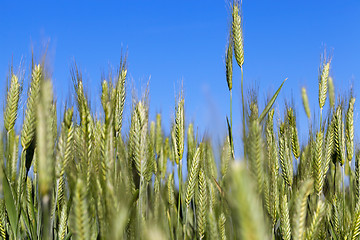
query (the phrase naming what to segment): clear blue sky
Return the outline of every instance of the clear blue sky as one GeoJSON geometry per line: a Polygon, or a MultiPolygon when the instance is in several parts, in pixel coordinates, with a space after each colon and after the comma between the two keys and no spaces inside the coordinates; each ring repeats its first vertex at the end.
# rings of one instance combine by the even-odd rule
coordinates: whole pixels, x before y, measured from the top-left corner
{"type": "MultiPolygon", "coordinates": [[[[108,72],[109,66],[118,67],[122,47],[128,50],[128,96],[133,83],[139,89],[146,84],[150,76],[150,118],[154,119],[157,112],[163,112],[164,126],[167,132],[174,112],[175,96],[183,81],[185,96],[186,122],[193,121],[199,128],[201,134],[206,131],[218,139],[226,130],[225,116],[229,113],[229,97],[225,77],[224,56],[230,22],[230,5],[228,0],[210,1],[153,1],[0,1],[0,86],[1,106],[5,98],[6,78],[10,61],[17,67],[21,59],[28,75],[31,58],[31,48],[34,47],[36,56],[40,56],[47,42],[49,42],[48,57],[59,107],[72,95],[70,71],[74,58],[81,70],[96,111],[100,111],[100,106],[94,99],[99,99],[101,75],[108,72]]],[[[360,72],[360,2],[355,0],[341,1],[263,1],[243,0],[244,42],[245,51],[244,80],[246,89],[258,85],[261,110],[264,106],[264,97],[269,93],[273,93],[284,79],[288,78],[276,104],[283,107],[284,100],[294,95],[300,127],[307,128],[301,103],[300,88],[305,85],[308,90],[312,112],[318,112],[318,71],[320,56],[324,49],[331,53],[333,61],[331,71],[337,91],[346,92],[354,82],[355,95],[358,96],[360,72]]],[[[240,72],[237,67],[234,71],[234,116],[235,136],[240,137],[240,72]]],[[[130,109],[130,100],[126,107],[130,109]]],[[[355,120],[359,119],[356,113],[355,120]]]]}

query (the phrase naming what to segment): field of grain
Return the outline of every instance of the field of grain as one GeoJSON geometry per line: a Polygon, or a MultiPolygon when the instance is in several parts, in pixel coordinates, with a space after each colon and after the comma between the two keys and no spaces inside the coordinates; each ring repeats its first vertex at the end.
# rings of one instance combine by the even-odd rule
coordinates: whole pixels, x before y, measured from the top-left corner
{"type": "Polygon", "coordinates": [[[192,123],[186,124],[184,111],[185,101],[181,90],[176,97],[175,113],[169,136],[164,133],[161,113],[153,120],[149,119],[149,93],[145,92],[141,98],[132,98],[131,116],[123,116],[126,96],[130,92],[127,88],[127,59],[123,56],[115,78],[103,80],[100,100],[103,111],[100,115],[92,110],[83,82],[81,71],[75,65],[71,71],[76,102],[66,105],[60,112],[54,97],[54,90],[43,63],[33,62],[28,89],[24,89],[22,77],[12,70],[9,76],[4,111],[4,127],[1,131],[0,146],[0,237],[4,239],[227,239],[261,240],[266,239],[359,239],[360,229],[360,152],[354,145],[354,94],[337,96],[330,73],[332,60],[324,54],[319,68],[318,85],[318,109],[310,109],[306,88],[301,88],[303,109],[297,109],[289,103],[284,106],[282,117],[276,119],[274,105],[286,79],[282,83],[263,109],[259,109],[257,95],[247,96],[244,92],[243,65],[246,60],[243,35],[241,7],[236,1],[231,7],[231,24],[225,60],[227,68],[223,83],[228,85],[230,103],[229,116],[225,117],[228,131],[222,145],[218,162],[211,139],[199,138],[192,123]],[[241,96],[242,112],[242,139],[243,153],[236,156],[233,141],[232,94],[241,96]],[[296,111],[307,116],[309,129],[298,129],[296,111]],[[18,108],[22,91],[28,91],[24,109],[18,108]],[[300,132],[308,132],[308,140],[301,144],[298,136],[300,132]],[[233,81],[241,81],[241,92],[233,91],[232,87],[233,81]],[[241,79],[233,79],[233,68],[241,68],[241,79]],[[130,126],[128,131],[123,129],[124,118],[129,118],[130,126]],[[16,129],[15,122],[21,120],[20,129],[16,129]],[[188,173],[183,177],[183,168],[188,173]],[[324,110],[327,100],[329,108],[324,110]]]}

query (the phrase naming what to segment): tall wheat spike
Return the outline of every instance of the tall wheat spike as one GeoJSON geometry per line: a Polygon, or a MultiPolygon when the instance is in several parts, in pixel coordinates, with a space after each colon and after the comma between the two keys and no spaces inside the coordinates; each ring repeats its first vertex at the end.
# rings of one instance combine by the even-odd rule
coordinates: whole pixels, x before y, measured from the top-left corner
{"type": "Polygon", "coordinates": [[[321,66],[319,70],[319,105],[320,109],[323,109],[326,100],[327,92],[328,81],[330,68],[330,61],[327,61],[326,63],[325,59],[321,66]]]}
{"type": "Polygon", "coordinates": [[[313,182],[312,180],[307,180],[307,181],[303,183],[299,190],[298,195],[296,199],[295,206],[295,213],[293,216],[293,226],[292,224],[293,230],[293,238],[296,239],[302,239],[304,238],[305,230],[305,226],[306,222],[305,222],[307,214],[307,203],[308,195],[311,193],[313,182]]]}
{"type": "Polygon", "coordinates": [[[357,205],[360,201],[360,150],[357,150],[356,154],[355,155],[355,184],[354,188],[355,194],[355,202],[357,205]]]}
{"type": "Polygon", "coordinates": [[[72,155],[73,133],[74,129],[73,128],[72,120],[73,112],[72,108],[66,111],[64,116],[64,120],[62,124],[62,131],[58,141],[57,148],[56,160],[55,171],[57,178],[57,204],[60,205],[62,204],[63,196],[64,196],[65,184],[64,174],[68,164],[71,159],[72,155]]]}
{"type": "Polygon", "coordinates": [[[325,176],[323,172],[324,168],[323,157],[323,135],[322,131],[318,131],[316,135],[316,141],[313,162],[314,181],[314,185],[315,193],[319,196],[322,192],[324,182],[324,178],[325,176]]]}
{"type": "Polygon", "coordinates": [[[147,112],[144,104],[141,100],[136,106],[133,112],[132,117],[129,140],[130,141],[131,157],[133,162],[140,177],[145,177],[145,175],[149,173],[148,165],[147,160],[147,137],[148,125],[147,112]]]}
{"type": "Polygon", "coordinates": [[[262,192],[263,184],[263,178],[264,172],[263,168],[262,151],[261,130],[259,124],[257,120],[255,120],[251,122],[251,123],[248,142],[249,142],[248,147],[248,156],[251,168],[257,180],[257,187],[259,192],[262,192]]]}
{"type": "Polygon", "coordinates": [[[176,163],[179,164],[179,162],[182,158],[184,150],[184,141],[185,129],[184,110],[184,98],[180,94],[179,100],[176,107],[175,122],[175,131],[176,151],[176,163]]]}
{"type": "Polygon", "coordinates": [[[39,166],[39,189],[41,195],[45,195],[49,194],[51,190],[51,186],[53,182],[54,172],[55,163],[53,159],[53,153],[54,145],[52,133],[52,124],[51,117],[49,116],[53,99],[52,94],[52,85],[50,81],[44,81],[41,85],[40,98],[39,104],[37,108],[37,146],[38,144],[37,150],[39,166]]]}
{"type": "Polygon", "coordinates": [[[73,201],[74,201],[72,209],[73,213],[74,229],[74,235],[75,239],[90,239],[90,222],[88,206],[88,199],[86,191],[86,186],[81,179],[82,178],[78,178],[74,194],[74,198],[73,201]]]}
{"type": "Polygon", "coordinates": [[[233,68],[233,41],[232,36],[230,31],[230,33],[229,42],[227,47],[225,60],[226,68],[226,78],[229,91],[233,90],[232,89],[233,68]]]}
{"type": "Polygon", "coordinates": [[[222,240],[226,240],[227,239],[226,234],[225,226],[226,222],[226,218],[224,213],[222,211],[220,215],[219,214],[218,222],[218,226],[220,235],[220,239],[222,240]]]}
{"type": "Polygon", "coordinates": [[[319,200],[317,204],[317,206],[312,218],[311,224],[308,229],[306,233],[306,239],[310,240],[315,238],[315,239],[317,238],[317,234],[320,229],[319,229],[321,224],[324,217],[325,212],[326,208],[326,204],[321,200],[319,200]]]}
{"type": "MultiPolygon", "coordinates": [[[[330,122],[327,129],[325,139],[325,159],[323,169],[324,167],[324,175],[326,175],[330,166],[331,160],[333,156],[334,148],[334,136],[335,132],[334,130],[334,126],[333,122],[330,122]]],[[[325,176],[324,177],[325,179],[325,176]]]]}
{"type": "Polygon", "coordinates": [[[21,134],[21,142],[23,149],[23,151],[27,149],[30,145],[33,140],[35,135],[36,117],[36,110],[37,104],[40,88],[40,84],[43,78],[43,71],[41,66],[40,65],[36,65],[32,71],[32,76],[30,86],[28,93],[28,96],[26,108],[24,121],[21,134]]]}
{"type": "Polygon", "coordinates": [[[52,200],[51,192],[54,186],[55,172],[54,147],[53,127],[53,122],[50,115],[51,111],[53,98],[52,91],[52,85],[49,79],[41,83],[39,102],[37,109],[37,120],[36,133],[38,165],[39,192],[41,199],[41,205],[44,210],[43,212],[42,221],[44,225],[44,238],[48,238],[52,234],[51,225],[50,212],[52,200]]]}
{"type": "Polygon", "coordinates": [[[1,235],[2,239],[6,239],[6,223],[5,218],[4,205],[4,201],[2,198],[0,201],[0,237],[1,235]]]}
{"type": "Polygon", "coordinates": [[[279,207],[278,179],[279,173],[278,153],[275,136],[273,129],[273,121],[274,109],[269,111],[269,112],[265,130],[266,135],[267,147],[268,168],[269,176],[269,203],[270,217],[271,215],[273,225],[277,224],[276,223],[279,207]]]}
{"type": "Polygon", "coordinates": [[[338,106],[334,115],[333,124],[334,124],[333,129],[334,127],[334,144],[337,162],[338,162],[342,165],[344,164],[345,158],[344,153],[345,155],[344,148],[343,129],[342,110],[341,106],[338,106]]]}
{"type": "Polygon", "coordinates": [[[67,201],[64,201],[63,206],[61,208],[59,223],[58,229],[58,239],[60,240],[64,240],[66,236],[67,229],[68,215],[67,201]]]}
{"type": "Polygon", "coordinates": [[[346,115],[345,136],[346,142],[345,140],[346,145],[347,155],[347,159],[350,163],[353,158],[354,152],[354,110],[355,98],[353,97],[351,97],[349,102],[348,109],[346,115]]]}
{"type": "Polygon", "coordinates": [[[106,106],[110,98],[109,87],[109,85],[107,81],[105,80],[103,80],[102,84],[102,88],[101,103],[104,110],[105,112],[106,110],[106,106]]]}
{"type": "Polygon", "coordinates": [[[285,128],[285,123],[280,124],[279,137],[279,156],[281,167],[282,172],[282,176],[284,179],[286,184],[290,187],[292,186],[293,181],[292,166],[289,162],[287,138],[287,134],[285,128]]]}
{"type": "Polygon", "coordinates": [[[238,2],[235,1],[232,7],[232,35],[233,39],[234,51],[235,58],[239,67],[243,67],[242,66],[244,62],[244,53],[243,40],[242,23],[240,14],[240,10],[238,2]]]}
{"type": "Polygon", "coordinates": [[[333,78],[329,76],[328,81],[328,88],[329,100],[330,106],[332,109],[335,105],[335,90],[334,85],[333,78]]]}
{"type": "Polygon", "coordinates": [[[155,151],[157,155],[159,155],[162,147],[163,141],[163,134],[161,120],[161,114],[157,114],[156,117],[156,125],[155,142],[155,151]]]}
{"type": "Polygon", "coordinates": [[[229,165],[230,164],[231,154],[231,148],[230,143],[229,136],[226,136],[225,140],[222,147],[221,156],[221,173],[223,180],[227,174],[229,165]]]}
{"type": "MultiPolygon", "coordinates": [[[[9,156],[7,164],[8,176],[8,177],[12,183],[16,181],[17,173],[18,156],[19,148],[19,136],[17,135],[10,138],[12,138],[13,139],[11,144],[8,145],[12,146],[11,153],[9,156]]],[[[14,133],[13,131],[12,133],[14,133]]]]}
{"type": "Polygon", "coordinates": [[[207,210],[208,200],[208,191],[206,181],[206,177],[203,169],[202,168],[199,170],[198,183],[199,193],[196,213],[197,225],[197,230],[199,238],[199,239],[203,239],[205,235],[206,225],[207,210]]]}
{"type": "Polygon", "coordinates": [[[262,208],[254,187],[252,183],[254,183],[248,175],[244,167],[239,163],[234,163],[232,166],[232,178],[233,188],[231,194],[231,203],[233,214],[234,219],[241,222],[241,226],[239,234],[244,239],[267,239],[267,229],[260,226],[265,226],[264,223],[262,208]]]}
{"type": "Polygon", "coordinates": [[[280,212],[281,234],[283,239],[286,240],[291,240],[291,232],[290,217],[289,212],[288,201],[286,193],[283,193],[281,197],[280,206],[280,212]]]}
{"type": "Polygon", "coordinates": [[[196,183],[198,182],[198,178],[200,167],[200,154],[202,146],[201,148],[201,146],[197,148],[193,157],[192,165],[190,169],[189,168],[189,172],[187,184],[185,201],[187,206],[188,209],[190,204],[190,203],[194,195],[195,187],[196,183]]]}
{"type": "Polygon", "coordinates": [[[7,98],[6,101],[6,105],[4,115],[4,126],[5,128],[8,132],[14,128],[15,122],[17,118],[18,105],[20,96],[21,88],[18,78],[16,75],[12,74],[10,83],[10,87],[8,90],[7,98]]]}
{"type": "Polygon", "coordinates": [[[289,108],[288,111],[288,118],[290,130],[291,140],[292,151],[294,155],[295,158],[298,159],[300,155],[300,147],[299,142],[297,129],[296,124],[296,118],[294,114],[294,112],[292,108],[289,108]]]}
{"type": "Polygon", "coordinates": [[[126,85],[125,87],[126,82],[127,70],[125,67],[125,61],[121,66],[118,75],[118,77],[116,85],[115,106],[114,123],[116,136],[120,136],[122,127],[123,119],[123,114],[125,105],[126,93],[126,85]]]}
{"type": "Polygon", "coordinates": [[[220,238],[217,226],[217,223],[215,214],[214,210],[210,208],[208,216],[209,216],[207,220],[208,224],[207,225],[207,232],[210,237],[210,238],[214,239],[218,239],[220,238]]]}
{"type": "Polygon", "coordinates": [[[336,195],[335,195],[332,204],[331,220],[330,224],[331,223],[334,233],[336,238],[340,238],[340,230],[341,232],[340,222],[339,215],[340,217],[338,206],[338,201],[336,195]]]}
{"type": "Polygon", "coordinates": [[[309,102],[307,92],[305,87],[302,87],[302,100],[305,111],[308,118],[309,120],[311,116],[311,114],[309,104],[309,102]]]}

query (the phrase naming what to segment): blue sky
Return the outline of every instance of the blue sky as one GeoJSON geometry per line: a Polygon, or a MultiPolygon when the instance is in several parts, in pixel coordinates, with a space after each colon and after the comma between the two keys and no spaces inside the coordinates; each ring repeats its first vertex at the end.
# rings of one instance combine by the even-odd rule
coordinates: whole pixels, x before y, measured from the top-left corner
{"type": "MultiPolygon", "coordinates": [[[[224,57],[230,23],[230,5],[228,0],[212,1],[183,1],[0,1],[0,80],[1,106],[5,98],[6,78],[10,61],[17,67],[22,59],[25,72],[28,76],[31,59],[31,48],[35,49],[35,56],[39,57],[48,43],[48,59],[59,107],[72,95],[70,69],[75,59],[83,74],[95,111],[101,111],[99,101],[101,76],[112,67],[116,69],[119,63],[122,49],[128,49],[128,97],[133,84],[139,90],[144,87],[150,77],[150,118],[155,119],[156,112],[162,112],[164,127],[167,133],[174,112],[175,98],[183,81],[185,97],[186,122],[195,121],[201,136],[206,131],[215,138],[221,138],[226,130],[226,116],[229,112],[229,98],[225,76],[224,57]]],[[[283,106],[285,100],[294,97],[300,126],[306,132],[307,125],[301,103],[300,90],[302,86],[307,86],[312,113],[318,113],[318,70],[321,55],[325,48],[332,57],[331,74],[334,78],[337,92],[346,92],[353,83],[356,97],[359,89],[358,80],[360,76],[360,2],[355,0],[341,1],[257,1],[243,0],[244,43],[245,53],[244,76],[245,89],[257,86],[259,90],[260,108],[264,107],[265,96],[274,92],[284,79],[288,78],[276,103],[277,108],[283,106]]],[[[240,139],[241,124],[240,111],[240,71],[235,67],[233,84],[234,114],[234,126],[235,136],[240,139]]],[[[129,118],[127,113],[125,118],[127,123],[129,118]]],[[[126,107],[130,109],[130,100],[126,107]]]]}

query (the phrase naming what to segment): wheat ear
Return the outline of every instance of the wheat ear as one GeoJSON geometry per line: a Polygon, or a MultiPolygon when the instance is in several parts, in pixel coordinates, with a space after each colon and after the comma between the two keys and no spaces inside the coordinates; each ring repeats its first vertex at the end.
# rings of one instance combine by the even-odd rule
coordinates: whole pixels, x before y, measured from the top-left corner
{"type": "Polygon", "coordinates": [[[17,118],[18,102],[19,102],[21,87],[17,76],[13,74],[11,78],[10,85],[10,89],[9,87],[6,102],[6,106],[4,114],[4,126],[5,128],[8,132],[13,129],[14,125],[17,118]]]}
{"type": "Polygon", "coordinates": [[[316,144],[313,161],[314,182],[315,193],[319,196],[322,192],[324,182],[324,178],[325,176],[323,172],[324,168],[323,159],[323,135],[322,131],[318,131],[316,135],[316,144]]]}
{"type": "Polygon", "coordinates": [[[293,216],[293,238],[296,239],[303,239],[305,232],[305,223],[307,212],[307,202],[308,196],[311,192],[313,184],[313,180],[308,180],[302,184],[298,193],[298,197],[296,198],[295,207],[295,213],[293,216]]]}
{"type": "Polygon", "coordinates": [[[345,139],[347,154],[347,159],[350,163],[353,158],[354,152],[354,108],[355,98],[353,97],[351,97],[349,102],[348,109],[346,115],[345,139]]]}
{"type": "Polygon", "coordinates": [[[234,49],[235,57],[236,61],[241,69],[244,62],[244,55],[243,38],[242,23],[240,13],[239,4],[235,1],[232,7],[232,33],[234,49]]]}
{"type": "Polygon", "coordinates": [[[30,145],[33,140],[35,135],[36,117],[36,110],[37,104],[40,88],[40,82],[41,82],[43,78],[43,74],[42,69],[40,65],[36,65],[32,71],[32,75],[30,87],[28,94],[27,104],[25,112],[25,117],[21,134],[21,142],[23,149],[23,151],[27,149],[30,145]]]}
{"type": "Polygon", "coordinates": [[[307,92],[305,87],[302,87],[302,100],[304,109],[308,118],[309,120],[311,116],[311,114],[309,104],[309,102],[307,92]]]}

